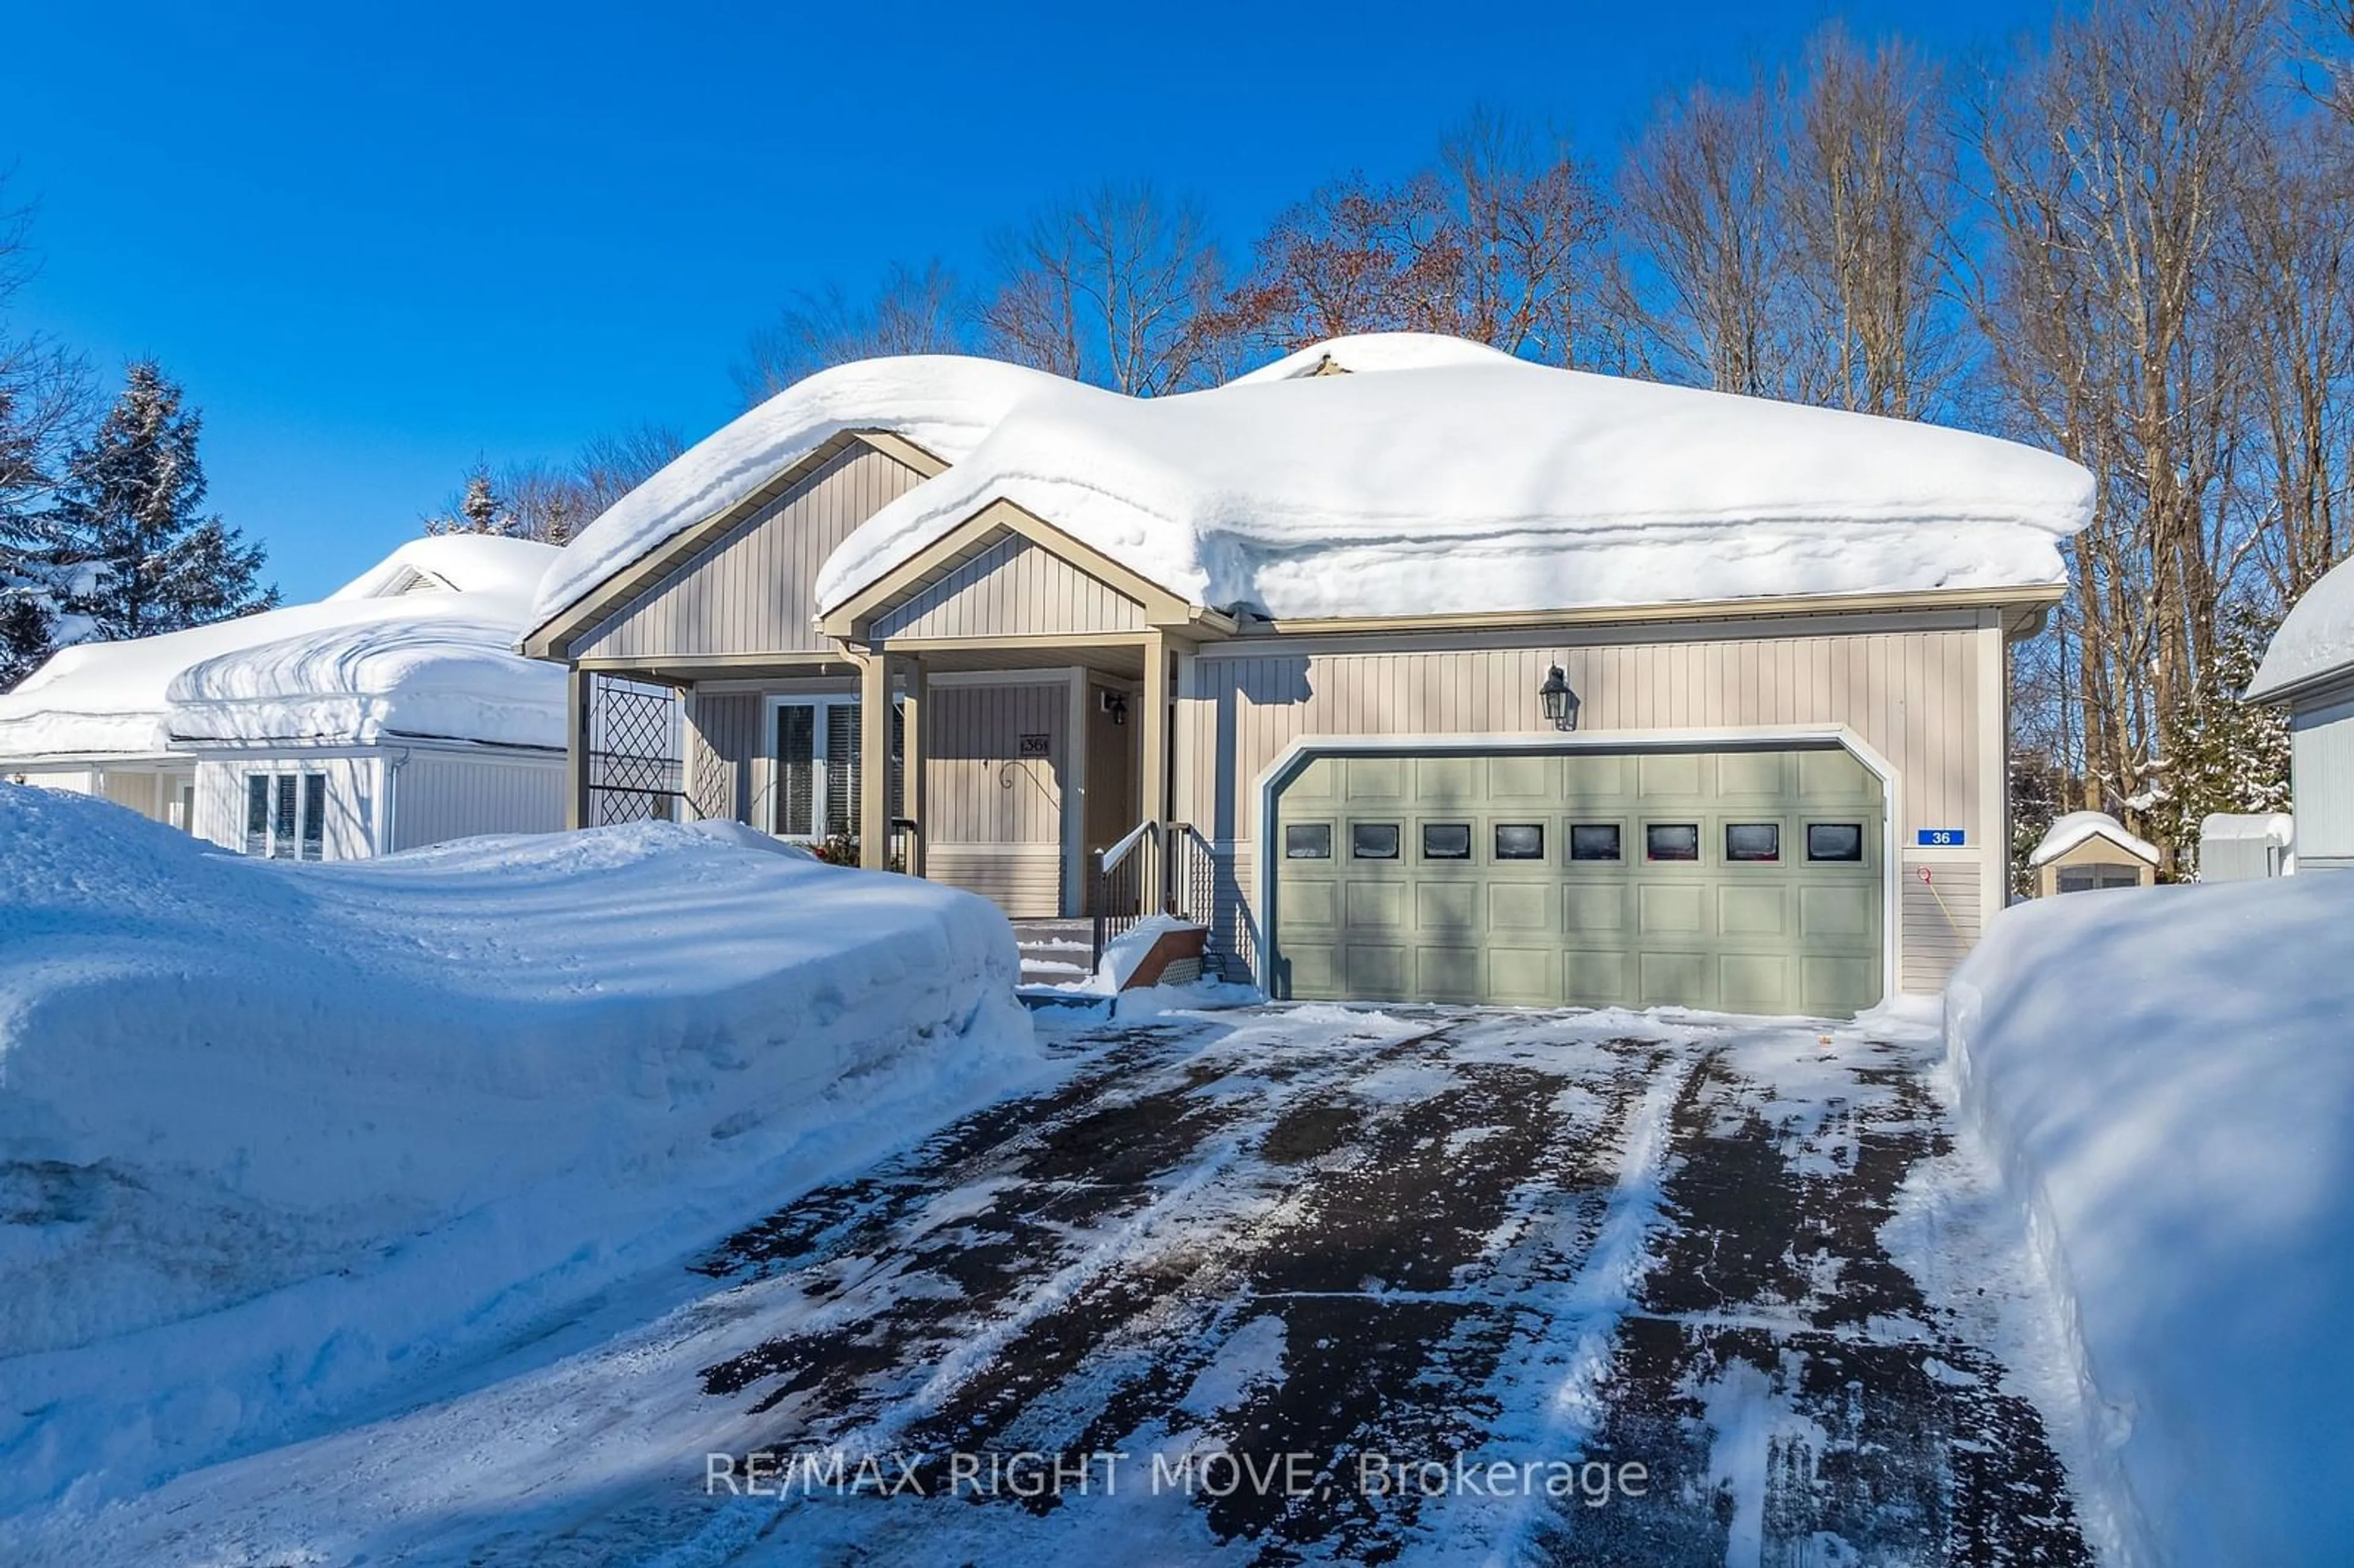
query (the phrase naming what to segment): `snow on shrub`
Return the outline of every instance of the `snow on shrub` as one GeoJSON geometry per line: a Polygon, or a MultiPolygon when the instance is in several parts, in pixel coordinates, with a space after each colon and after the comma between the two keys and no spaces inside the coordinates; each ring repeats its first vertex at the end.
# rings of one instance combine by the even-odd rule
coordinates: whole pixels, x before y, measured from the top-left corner
{"type": "Polygon", "coordinates": [[[126,1486],[223,1448],[298,1430],[308,1414],[599,1287],[623,1271],[674,1259],[837,1166],[936,1124],[1035,1069],[1010,926],[983,899],[917,881],[835,869],[737,826],[646,824],[585,833],[467,841],[378,861],[295,867],[228,855],[97,800],[0,784],[0,1382],[12,1395],[0,1404],[0,1510],[113,1466],[126,1486]]]}
{"type": "Polygon", "coordinates": [[[2343,1344],[2354,1273],[2354,876],[2324,873],[2276,881],[2073,895],[2009,909],[1953,978],[1946,1029],[1965,1111],[1992,1147],[2072,1319],[2078,1371],[2100,1453],[2084,1480],[2105,1490],[2135,1559],[2172,1564],[2338,1563],[2354,1534],[2354,1361],[2343,1344]]]}

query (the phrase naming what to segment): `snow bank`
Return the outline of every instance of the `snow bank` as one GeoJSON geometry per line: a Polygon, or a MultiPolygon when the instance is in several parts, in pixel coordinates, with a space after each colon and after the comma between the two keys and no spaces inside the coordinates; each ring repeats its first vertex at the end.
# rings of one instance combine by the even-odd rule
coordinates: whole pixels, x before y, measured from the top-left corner
{"type": "Polygon", "coordinates": [[[162,755],[174,739],[369,743],[398,735],[561,748],[565,743],[564,671],[511,651],[529,620],[532,584],[558,553],[554,546],[524,540],[453,536],[413,541],[327,599],[148,638],[67,646],[0,701],[0,758],[162,755]]]}
{"type": "Polygon", "coordinates": [[[952,355],[907,355],[861,361],[822,371],[778,394],[696,444],[608,509],[569,543],[540,585],[531,623],[536,627],[573,605],[601,582],[696,524],[729,509],[837,435],[861,429],[890,430],[949,462],[960,461],[1013,406],[1039,389],[1072,385],[1052,375],[989,360],[952,355]]]}
{"type": "Polygon", "coordinates": [[[2064,577],[2058,546],[2089,519],[2092,478],[2065,459],[1983,436],[1903,421],[1534,366],[1467,345],[1450,356],[1415,338],[1386,355],[1370,340],[1342,341],[1332,352],[1383,360],[1382,373],[1245,380],[1205,391],[1144,400],[1045,377],[947,471],[885,505],[831,556],[815,587],[821,610],[830,609],[1002,496],[1193,602],[1285,618],[1515,610],[1749,598],[2058,584],[2064,577]]]}
{"type": "Polygon", "coordinates": [[[2354,1536],[2353,1361],[2343,1340],[2354,1276],[2354,877],[2317,876],[2040,901],[2006,911],[1956,975],[1947,994],[1947,1042],[1965,1110],[1997,1154],[2072,1317],[2084,1391],[2110,1446],[2105,1487],[2115,1516],[2142,1531],[2136,1556],[2168,1564],[2337,1563],[2354,1536]]]}
{"type": "Polygon", "coordinates": [[[2154,865],[2159,857],[2157,847],[2125,829],[2114,817],[2095,810],[2067,813],[2055,821],[2030,855],[2030,866],[2041,866],[2096,836],[2104,837],[2154,865]]]}
{"type": "Polygon", "coordinates": [[[648,825],[574,835],[477,840],[378,861],[301,868],[222,854],[98,800],[0,785],[0,1513],[76,1483],[103,1495],[271,1439],[601,1288],[621,1271],[672,1260],[789,1196],[816,1153],[896,1142],[1032,1070],[1031,1024],[1013,994],[1018,959],[1005,917],[981,898],[910,879],[837,870],[738,827],[648,825]]]}
{"type": "Polygon", "coordinates": [[[2275,633],[2245,694],[2248,699],[2264,699],[2329,674],[2354,670],[2354,557],[2335,566],[2311,587],[2291,609],[2275,633]]]}

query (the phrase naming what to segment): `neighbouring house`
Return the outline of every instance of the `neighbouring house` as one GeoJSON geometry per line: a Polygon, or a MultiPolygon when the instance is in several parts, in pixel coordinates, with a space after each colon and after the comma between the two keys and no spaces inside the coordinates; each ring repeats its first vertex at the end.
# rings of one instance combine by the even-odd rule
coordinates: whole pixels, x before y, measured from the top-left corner
{"type": "Polygon", "coordinates": [[[2291,734],[2291,803],[2296,842],[2295,863],[2299,871],[2354,867],[2354,559],[2328,570],[2292,608],[2276,631],[2245,694],[2247,700],[2276,704],[2287,709],[2291,734]]]}
{"type": "Polygon", "coordinates": [[[2006,643],[2035,634],[2063,590],[2060,546],[2088,519],[2092,478],[2060,457],[1951,429],[1533,366],[1457,339],[1385,334],[1324,343],[1214,389],[1143,400],[983,360],[922,356],[861,362],[810,377],[695,446],[583,531],[545,577],[525,652],[569,667],[574,820],[599,823],[652,811],[731,819],[985,893],[1019,919],[1167,908],[1210,927],[1212,963],[1280,997],[1650,1005],[1850,1014],[1894,991],[1935,991],[2004,901],[2006,643]]]}
{"type": "Polygon", "coordinates": [[[2129,832],[2114,817],[2096,810],[2079,810],[2057,818],[2028,858],[2039,898],[2076,892],[2155,885],[2159,855],[2157,847],[2129,832]]]}
{"type": "Polygon", "coordinates": [[[551,546],[495,536],[450,535],[413,541],[326,599],[150,638],[66,647],[0,700],[0,778],[101,796],[226,847],[276,859],[349,860],[483,832],[560,831],[565,825],[565,676],[514,652],[540,576],[557,554],[551,546]]]}

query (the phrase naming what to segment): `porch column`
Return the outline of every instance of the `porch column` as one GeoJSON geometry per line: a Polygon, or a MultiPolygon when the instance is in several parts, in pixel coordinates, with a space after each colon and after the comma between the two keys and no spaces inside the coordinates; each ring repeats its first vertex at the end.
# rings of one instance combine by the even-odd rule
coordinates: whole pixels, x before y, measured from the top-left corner
{"type": "Polygon", "coordinates": [[[1158,822],[1168,821],[1169,691],[1170,652],[1167,635],[1156,629],[1144,644],[1140,744],[1140,797],[1143,819],[1158,822]]]}
{"type": "Polygon", "coordinates": [[[588,673],[574,664],[567,672],[567,828],[575,832],[588,825],[588,754],[591,678],[588,673]]]}
{"type": "Polygon", "coordinates": [[[890,704],[889,655],[880,652],[858,656],[861,682],[860,802],[859,807],[860,864],[866,869],[887,869],[889,851],[888,773],[890,704]]]}
{"type": "Polygon", "coordinates": [[[931,829],[925,780],[928,715],[928,671],[924,660],[917,658],[906,662],[904,716],[904,801],[906,815],[918,824],[909,844],[907,872],[917,876],[928,875],[928,844],[931,829]]]}

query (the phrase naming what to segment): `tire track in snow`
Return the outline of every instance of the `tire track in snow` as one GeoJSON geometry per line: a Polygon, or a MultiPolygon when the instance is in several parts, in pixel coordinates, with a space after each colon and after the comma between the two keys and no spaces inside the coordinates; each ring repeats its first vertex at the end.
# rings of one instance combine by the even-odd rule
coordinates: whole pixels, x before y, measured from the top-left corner
{"type": "MultiPolygon", "coordinates": [[[[919,1158],[891,1173],[896,1194],[854,1224],[828,1223],[822,1255],[769,1283],[788,1286],[816,1271],[823,1307],[777,1339],[705,1370],[705,1392],[723,1395],[770,1384],[754,1408],[780,1416],[779,1452],[887,1449],[975,1378],[1000,1365],[1028,1330],[1132,1255],[1156,1227],[1196,1203],[1291,1108],[1416,1047],[1438,1033],[1373,1013],[1343,1014],[1347,1028],[1313,1044],[1286,1043],[1283,1014],[1258,1018],[1208,1043],[1172,1047],[1170,1031],[1145,1033],[1134,1050],[1116,1050],[1054,1097],[1043,1118],[987,1114],[973,1120],[1010,1128],[1001,1141],[953,1128],[933,1143],[966,1155],[948,1171],[928,1171],[919,1158]],[[923,1226],[924,1204],[947,1190],[1000,1179],[1006,1183],[955,1225],[923,1226]],[[843,1276],[884,1283],[876,1298],[862,1301],[843,1276]],[[957,1289],[909,1288],[927,1275],[957,1289]],[[1271,1063],[1254,1054],[1270,1046],[1283,1054],[1271,1063]],[[1146,1065],[1175,1051],[1175,1062],[1146,1065]],[[877,1269],[877,1255],[898,1265],[877,1269]]],[[[703,1526],[657,1562],[680,1565],[726,1561],[796,1512],[788,1499],[698,1509],[703,1526]]],[[[770,1239],[729,1250],[763,1267],[783,1261],[776,1238],[796,1234],[790,1215],[752,1230],[770,1239]]],[[[858,1207],[857,1201],[828,1197],[820,1213],[858,1207]]]]}
{"type": "MultiPolygon", "coordinates": [[[[1670,1150],[1672,1115],[1694,1072],[1693,1064],[1664,1055],[1619,1128],[1611,1187],[1600,1224],[1580,1264],[1556,1291],[1536,1293],[1527,1303],[1543,1313],[1543,1330],[1501,1374],[1499,1402],[1509,1406],[1515,1395],[1541,1393],[1543,1401],[1522,1423],[1500,1422],[1494,1435],[1499,1446],[1518,1446],[1514,1458],[1547,1459],[1585,1453],[1607,1414],[1603,1387],[1610,1376],[1618,1330],[1656,1256],[1652,1245],[1662,1225],[1662,1170],[1670,1150]]],[[[1534,1555],[1532,1538],[1541,1518],[1542,1496],[1524,1494],[1507,1499],[1498,1511],[1460,1506],[1442,1511],[1439,1528],[1469,1522],[1444,1515],[1500,1511],[1490,1529],[1488,1563],[1520,1563],[1534,1555]]],[[[1424,1542],[1421,1556],[1434,1562],[1461,1562],[1465,1550],[1458,1535],[1424,1542]]]]}
{"type": "Polygon", "coordinates": [[[1856,1030],[1826,1036],[1764,1026],[1700,1062],[1673,1115],[1659,1253],[1621,1326],[1590,1441],[1615,1458],[1644,1460],[1655,1484],[1639,1506],[1555,1503],[1537,1512],[1518,1557],[1566,1568],[1769,1563],[2009,1565],[2090,1563],[2060,1468],[2031,1406],[2007,1391],[2001,1363],[1956,1328],[1954,1314],[1893,1262],[1879,1239],[1909,1171],[1947,1146],[1942,1114],[1920,1081],[1924,1058],[1856,1030]]]}

